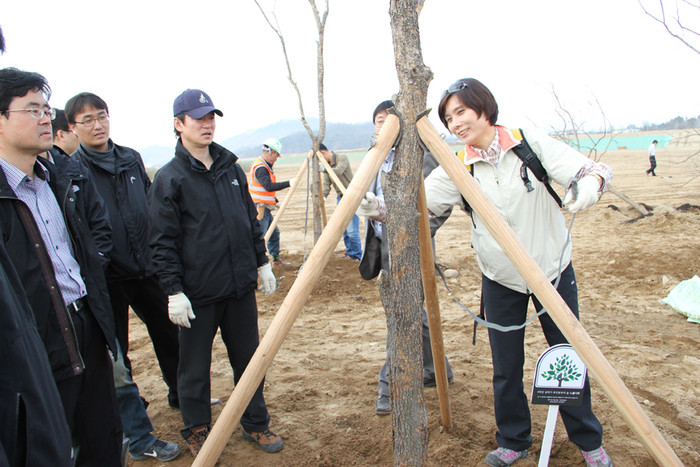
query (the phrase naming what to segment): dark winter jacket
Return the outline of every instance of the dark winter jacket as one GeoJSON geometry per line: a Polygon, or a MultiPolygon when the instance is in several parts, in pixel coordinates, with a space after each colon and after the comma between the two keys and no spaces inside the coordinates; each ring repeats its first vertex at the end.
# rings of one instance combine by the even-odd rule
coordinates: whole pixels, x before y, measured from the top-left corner
{"type": "Polygon", "coordinates": [[[107,281],[112,282],[122,280],[146,278],[150,257],[150,250],[148,246],[148,205],[147,192],[151,183],[139,153],[130,148],[117,145],[109,140],[109,152],[98,152],[86,148],[82,145],[70,156],[78,159],[90,170],[90,175],[106,205],[112,230],[112,241],[111,262],[107,270],[107,281]]]}
{"type": "Polygon", "coordinates": [[[194,306],[202,305],[247,294],[257,286],[257,268],[268,262],[261,228],[257,219],[257,212],[248,191],[246,175],[236,162],[237,156],[216,143],[209,145],[213,161],[210,170],[190,155],[178,139],[174,158],[157,172],[149,192],[150,208],[150,245],[153,250],[153,266],[166,294],[170,295],[183,290],[194,306]]]}
{"type": "Polygon", "coordinates": [[[84,203],[83,207],[87,215],[87,220],[99,253],[103,261],[105,269],[109,263],[110,255],[112,249],[111,228],[106,206],[103,199],[89,175],[89,170],[80,160],[71,158],[59,146],[54,146],[50,151],[52,161],[59,172],[67,175],[84,195],[80,198],[84,203]]]}
{"type": "MultiPolygon", "coordinates": [[[[0,229],[4,245],[21,279],[34,315],[39,333],[44,343],[56,382],[82,373],[84,368],[71,318],[63,300],[59,286],[56,280],[52,262],[30,209],[23,201],[19,200],[7,182],[4,171],[0,170],[0,229]]],[[[49,184],[60,206],[72,243],[74,255],[81,269],[81,275],[88,293],[87,297],[90,309],[99,324],[112,353],[116,355],[114,323],[101,258],[96,247],[84,207],[86,203],[81,199],[84,194],[67,174],[58,172],[53,165],[39,157],[37,163],[46,167],[49,173],[49,184]]]]}
{"type": "Polygon", "coordinates": [[[2,321],[0,328],[0,465],[17,466],[70,466],[71,442],[70,433],[60,399],[43,344],[37,331],[33,315],[18,275],[2,243],[0,243],[0,314],[2,321]]]}

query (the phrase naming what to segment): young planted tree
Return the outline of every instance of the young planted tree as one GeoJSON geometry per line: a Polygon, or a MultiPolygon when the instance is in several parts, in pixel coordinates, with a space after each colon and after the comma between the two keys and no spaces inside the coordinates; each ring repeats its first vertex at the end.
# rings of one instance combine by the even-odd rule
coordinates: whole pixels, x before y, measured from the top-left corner
{"type": "Polygon", "coordinates": [[[390,0],[390,13],[396,68],[401,89],[394,100],[397,112],[402,119],[402,137],[395,149],[395,157],[392,170],[387,174],[383,188],[387,209],[386,227],[390,254],[390,267],[388,274],[380,276],[379,286],[387,317],[389,366],[394,434],[394,465],[423,465],[427,460],[427,417],[423,392],[421,340],[421,305],[423,301],[420,268],[418,213],[417,203],[422,173],[423,152],[420,146],[415,123],[420,112],[426,108],[428,86],[433,74],[423,63],[418,23],[422,0],[390,0]]]}
{"type": "MultiPolygon", "coordinates": [[[[268,15],[263,8],[258,0],[254,0],[268,24],[278,37],[280,41],[288,73],[288,78],[297,95],[301,121],[310,137],[312,145],[313,154],[317,154],[320,144],[324,141],[326,128],[324,89],[324,66],[323,53],[325,26],[329,10],[329,1],[325,0],[325,11],[320,13],[315,0],[307,0],[314,15],[318,33],[317,48],[317,94],[319,114],[319,130],[316,136],[306,119],[301,92],[293,77],[286,46],[286,43],[274,11],[268,15]]],[[[314,225],[314,242],[318,241],[323,229],[322,208],[322,194],[320,188],[320,179],[319,162],[314,156],[311,161],[311,174],[312,180],[311,185],[314,225]]]]}

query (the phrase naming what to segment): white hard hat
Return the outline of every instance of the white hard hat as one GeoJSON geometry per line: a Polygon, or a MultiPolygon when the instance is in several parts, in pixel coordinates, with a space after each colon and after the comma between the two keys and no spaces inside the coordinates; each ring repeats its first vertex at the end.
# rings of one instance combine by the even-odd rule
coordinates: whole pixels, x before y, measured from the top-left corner
{"type": "Polygon", "coordinates": [[[280,141],[274,138],[268,138],[263,144],[264,148],[266,147],[273,150],[279,154],[280,155],[281,155],[282,149],[282,145],[280,141]]]}

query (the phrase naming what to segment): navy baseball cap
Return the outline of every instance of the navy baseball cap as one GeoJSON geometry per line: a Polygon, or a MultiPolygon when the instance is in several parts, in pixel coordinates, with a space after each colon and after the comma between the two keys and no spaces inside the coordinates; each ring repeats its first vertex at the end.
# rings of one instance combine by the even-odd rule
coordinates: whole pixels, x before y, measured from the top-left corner
{"type": "Polygon", "coordinates": [[[200,119],[212,111],[218,115],[223,117],[223,112],[216,108],[208,94],[203,91],[196,89],[187,89],[180,94],[175,100],[173,106],[174,117],[180,114],[185,114],[195,119],[200,119]]]}

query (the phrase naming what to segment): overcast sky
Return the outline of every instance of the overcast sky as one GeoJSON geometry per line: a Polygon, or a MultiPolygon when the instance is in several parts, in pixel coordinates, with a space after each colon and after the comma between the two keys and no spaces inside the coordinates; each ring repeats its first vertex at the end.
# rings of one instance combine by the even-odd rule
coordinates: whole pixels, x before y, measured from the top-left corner
{"type": "MultiPolygon", "coordinates": [[[[54,92],[50,104],[60,109],[71,96],[83,91],[95,92],[109,104],[114,142],[139,149],[152,145],[173,145],[172,101],[185,88],[203,88],[225,115],[217,121],[217,141],[284,119],[299,119],[298,97],[289,83],[279,40],[266,23],[253,0],[218,1],[146,0],[94,1],[0,0],[0,24],[5,34],[7,51],[0,59],[0,67],[12,66],[45,74],[54,92]]],[[[596,98],[614,126],[666,121],[677,116],[696,117],[700,112],[700,56],[681,44],[644,13],[636,0],[426,0],[420,20],[423,59],[435,74],[428,93],[428,106],[435,108],[444,89],[460,77],[475,77],[491,88],[500,106],[499,123],[509,126],[557,126],[552,86],[572,112],[595,127],[603,122],[591,103],[596,98]]],[[[326,119],[332,122],[369,122],[374,106],[398,91],[391,33],[388,0],[331,0],[325,35],[325,75],[326,119]]],[[[268,12],[274,8],[287,43],[293,74],[301,89],[306,116],[319,116],[316,95],[316,26],[307,0],[262,0],[268,12]]],[[[700,17],[687,17],[688,26],[700,32],[700,17]]],[[[444,131],[434,110],[431,117],[440,132],[444,131]]]]}

